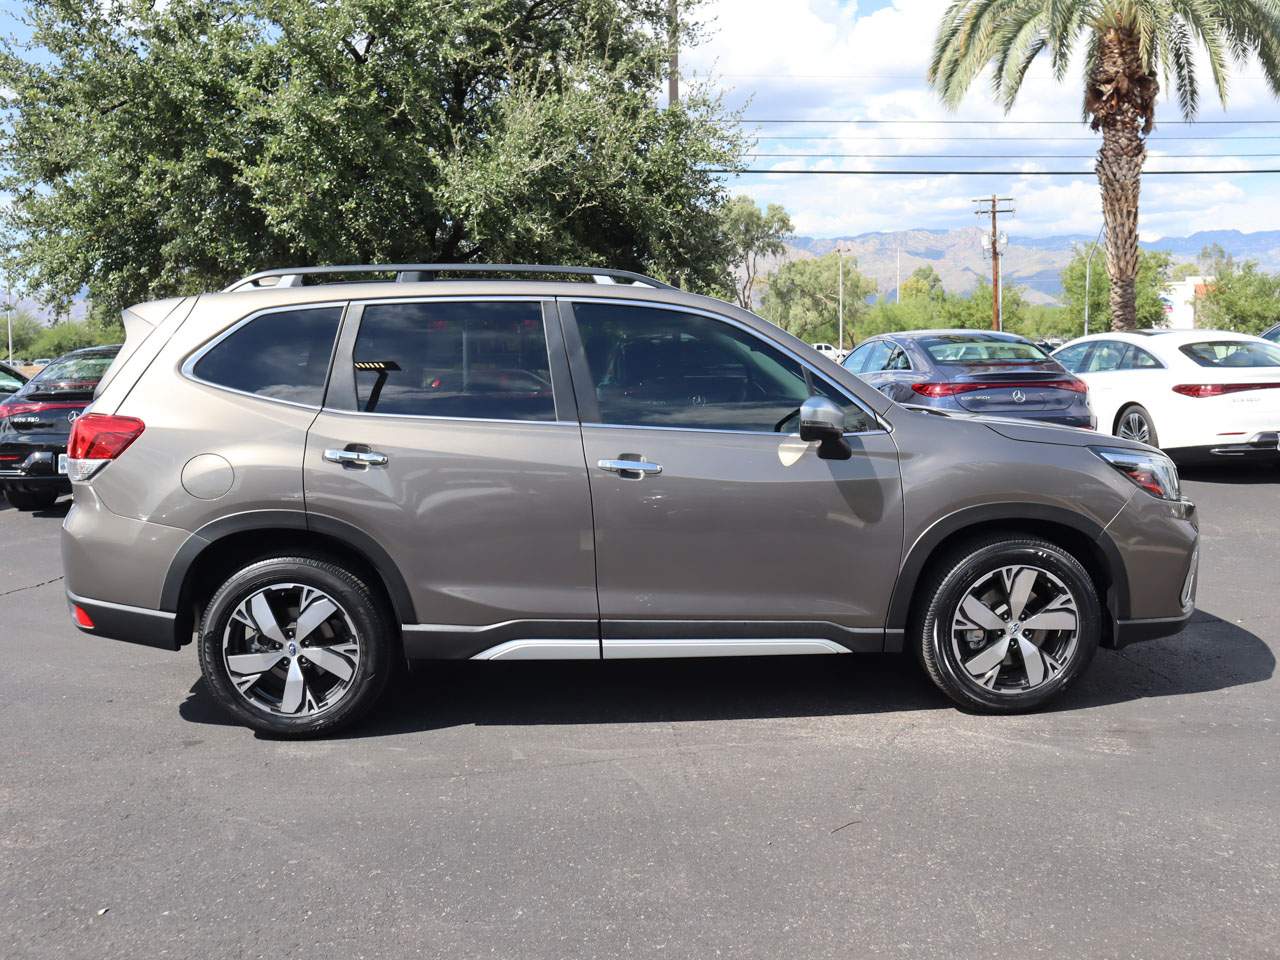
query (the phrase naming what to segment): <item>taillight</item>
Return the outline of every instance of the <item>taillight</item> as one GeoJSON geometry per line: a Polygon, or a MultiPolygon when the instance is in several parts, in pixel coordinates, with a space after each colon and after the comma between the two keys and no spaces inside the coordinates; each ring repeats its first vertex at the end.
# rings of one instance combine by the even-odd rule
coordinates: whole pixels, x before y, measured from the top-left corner
{"type": "Polygon", "coordinates": [[[0,417],[10,417],[36,414],[52,410],[66,410],[81,409],[86,406],[86,402],[11,401],[0,407],[0,417]]]}
{"type": "Polygon", "coordinates": [[[939,398],[980,390],[1003,389],[1055,389],[1087,394],[1088,388],[1084,381],[1074,378],[1067,378],[1053,381],[949,382],[925,382],[912,384],[911,388],[915,392],[926,397],[939,398]]]}
{"type": "Polygon", "coordinates": [[[87,480],[113,459],[117,458],[141,435],[145,428],[143,421],[130,417],[91,413],[78,418],[74,423],[68,445],[68,474],[70,479],[78,481],[87,480]]]}
{"type": "Polygon", "coordinates": [[[1247,391],[1280,388],[1280,381],[1275,382],[1218,384],[1178,384],[1172,388],[1176,393],[1193,398],[1206,398],[1247,391]]]}

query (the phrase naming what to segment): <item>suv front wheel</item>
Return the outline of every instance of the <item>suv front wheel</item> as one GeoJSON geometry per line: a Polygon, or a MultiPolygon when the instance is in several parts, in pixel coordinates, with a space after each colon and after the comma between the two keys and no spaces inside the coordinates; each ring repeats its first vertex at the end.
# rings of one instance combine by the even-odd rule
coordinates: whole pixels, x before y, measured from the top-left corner
{"type": "Polygon", "coordinates": [[[916,619],[914,639],[918,656],[935,685],[963,708],[986,712],[1011,713],[1035,709],[1063,691],[1089,664],[1098,646],[1101,626],[1101,610],[1096,587],[1079,561],[1059,546],[1038,538],[1007,536],[972,543],[943,559],[924,586],[922,611],[916,619]]]}
{"type": "Polygon", "coordinates": [[[200,628],[199,651],[202,674],[215,699],[227,711],[256,730],[276,736],[305,737],[331,732],[363,715],[381,696],[393,663],[391,626],[382,608],[364,581],[330,562],[312,557],[282,557],[257,561],[228,578],[209,603],[200,628]]]}

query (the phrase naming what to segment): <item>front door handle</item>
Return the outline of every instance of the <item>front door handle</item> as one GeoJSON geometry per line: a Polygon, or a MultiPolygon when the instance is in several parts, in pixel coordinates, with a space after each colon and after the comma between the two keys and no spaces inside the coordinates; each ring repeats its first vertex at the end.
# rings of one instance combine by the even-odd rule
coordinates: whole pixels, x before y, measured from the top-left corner
{"type": "Polygon", "coordinates": [[[385,466],[389,461],[387,455],[374,451],[343,449],[326,449],[323,454],[324,460],[346,466],[385,466]]]}
{"type": "Polygon", "coordinates": [[[609,472],[616,473],[626,479],[641,479],[649,475],[660,475],[664,468],[659,464],[648,461],[637,455],[624,455],[619,459],[600,459],[597,464],[599,469],[609,472]]]}

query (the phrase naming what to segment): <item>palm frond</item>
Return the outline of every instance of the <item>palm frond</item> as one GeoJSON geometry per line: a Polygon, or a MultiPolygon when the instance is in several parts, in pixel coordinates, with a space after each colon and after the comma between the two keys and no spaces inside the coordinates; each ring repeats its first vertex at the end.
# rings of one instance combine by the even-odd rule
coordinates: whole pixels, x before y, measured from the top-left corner
{"type": "Polygon", "coordinates": [[[1046,33],[1050,12],[1043,9],[1036,11],[1024,7],[1019,18],[1011,18],[998,39],[999,53],[992,76],[993,92],[1007,113],[1012,107],[1026,73],[1033,61],[1049,45],[1046,33]]]}
{"type": "MultiPolygon", "coordinates": [[[[1211,0],[1173,0],[1173,8],[1185,21],[1191,33],[1207,53],[1216,91],[1222,104],[1226,106],[1228,93],[1228,71],[1222,21],[1217,15],[1217,10],[1225,5],[1211,0]]],[[[1188,120],[1195,114],[1185,114],[1188,120]]],[[[1195,83],[1194,73],[1190,82],[1195,83]]]]}

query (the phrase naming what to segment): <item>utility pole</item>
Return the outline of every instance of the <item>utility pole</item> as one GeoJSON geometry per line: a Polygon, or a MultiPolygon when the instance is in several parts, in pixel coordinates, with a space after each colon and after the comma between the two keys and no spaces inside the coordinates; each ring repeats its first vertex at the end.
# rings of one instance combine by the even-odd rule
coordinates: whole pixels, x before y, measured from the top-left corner
{"type": "Polygon", "coordinates": [[[901,300],[901,245],[899,242],[897,249],[896,287],[896,302],[900,304],[901,300]]]}
{"type": "Polygon", "coordinates": [[[993,301],[992,330],[1001,330],[1001,308],[999,290],[1001,281],[1000,274],[1000,235],[998,229],[998,214],[1011,214],[1015,212],[1012,206],[1003,209],[1000,204],[1012,204],[1013,197],[999,197],[994,194],[989,198],[979,198],[972,200],[980,207],[974,212],[978,215],[990,217],[991,228],[990,239],[990,253],[992,261],[992,287],[993,301]]]}
{"type": "Polygon", "coordinates": [[[838,267],[838,351],[843,353],[843,335],[844,331],[843,314],[844,291],[843,290],[843,249],[839,242],[837,242],[838,267]]]}
{"type": "Polygon", "coordinates": [[[679,100],[679,40],[678,0],[668,0],[668,30],[669,52],[668,107],[675,106],[679,100]]]}

